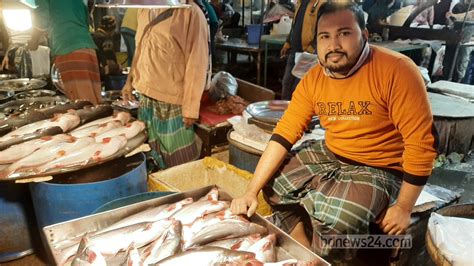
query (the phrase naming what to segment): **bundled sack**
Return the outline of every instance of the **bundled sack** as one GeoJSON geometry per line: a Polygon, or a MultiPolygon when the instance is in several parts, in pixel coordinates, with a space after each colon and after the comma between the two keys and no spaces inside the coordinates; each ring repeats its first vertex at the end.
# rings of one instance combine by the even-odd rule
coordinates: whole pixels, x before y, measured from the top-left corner
{"type": "Polygon", "coordinates": [[[214,75],[211,81],[209,92],[209,94],[214,103],[221,99],[224,99],[230,96],[234,96],[237,94],[238,86],[236,79],[229,73],[224,71],[221,71],[214,75]]]}

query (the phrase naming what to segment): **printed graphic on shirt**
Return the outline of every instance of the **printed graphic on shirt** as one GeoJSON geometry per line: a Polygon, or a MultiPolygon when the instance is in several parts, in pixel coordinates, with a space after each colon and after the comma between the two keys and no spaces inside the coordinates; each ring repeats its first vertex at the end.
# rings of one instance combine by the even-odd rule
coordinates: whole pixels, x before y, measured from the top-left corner
{"type": "Polygon", "coordinates": [[[327,116],[329,121],[343,120],[347,120],[360,121],[361,116],[372,115],[372,113],[369,108],[371,103],[370,101],[349,101],[348,103],[338,102],[317,102],[316,104],[317,112],[320,117],[327,116]]]}

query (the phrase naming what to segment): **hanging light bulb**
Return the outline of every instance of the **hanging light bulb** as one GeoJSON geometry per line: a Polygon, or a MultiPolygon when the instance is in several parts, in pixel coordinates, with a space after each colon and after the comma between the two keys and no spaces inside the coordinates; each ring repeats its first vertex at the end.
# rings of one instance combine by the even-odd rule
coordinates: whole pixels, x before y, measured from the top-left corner
{"type": "Polygon", "coordinates": [[[32,28],[32,20],[31,13],[29,9],[4,9],[3,11],[3,15],[6,26],[10,29],[16,31],[23,31],[28,30],[32,28]]]}

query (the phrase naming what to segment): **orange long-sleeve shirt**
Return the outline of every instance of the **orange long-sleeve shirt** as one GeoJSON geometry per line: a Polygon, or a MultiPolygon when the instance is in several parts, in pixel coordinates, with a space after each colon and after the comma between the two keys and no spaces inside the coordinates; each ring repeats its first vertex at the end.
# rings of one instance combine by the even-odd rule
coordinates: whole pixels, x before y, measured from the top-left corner
{"type": "Polygon", "coordinates": [[[313,115],[318,115],[322,126],[326,129],[326,145],[335,154],[359,163],[376,167],[395,169],[404,173],[404,180],[414,184],[424,184],[431,172],[436,152],[433,130],[433,118],[424,83],[417,67],[408,57],[384,48],[371,46],[371,52],[365,63],[352,76],[342,79],[336,79],[325,75],[323,68],[319,65],[310,70],[297,87],[287,110],[275,128],[273,139],[282,143],[285,147],[296,142],[302,135],[313,115]]]}

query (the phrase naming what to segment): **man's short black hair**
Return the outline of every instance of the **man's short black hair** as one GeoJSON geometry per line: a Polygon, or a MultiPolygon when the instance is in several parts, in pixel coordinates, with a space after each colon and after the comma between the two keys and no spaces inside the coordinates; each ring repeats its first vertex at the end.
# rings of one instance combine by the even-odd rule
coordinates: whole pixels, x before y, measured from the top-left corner
{"type": "Polygon", "coordinates": [[[318,12],[317,18],[318,24],[322,15],[327,14],[336,13],[334,12],[345,10],[350,10],[354,15],[355,16],[361,30],[363,31],[366,27],[366,25],[363,11],[361,7],[357,3],[350,1],[343,1],[345,2],[337,1],[333,1],[335,2],[329,1],[331,2],[324,3],[320,8],[318,12]]]}

